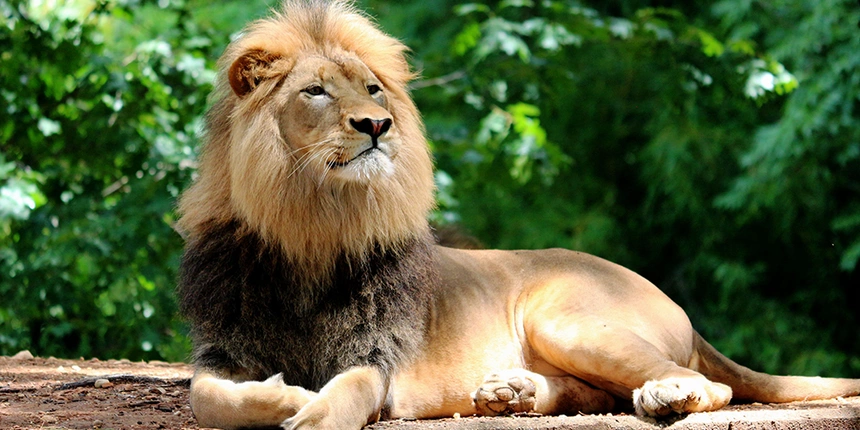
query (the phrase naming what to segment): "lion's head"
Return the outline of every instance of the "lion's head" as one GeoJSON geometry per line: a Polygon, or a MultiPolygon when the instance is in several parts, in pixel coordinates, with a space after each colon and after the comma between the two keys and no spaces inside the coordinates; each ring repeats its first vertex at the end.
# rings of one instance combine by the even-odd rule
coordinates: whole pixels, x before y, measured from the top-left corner
{"type": "Polygon", "coordinates": [[[360,257],[375,247],[395,247],[401,242],[428,235],[427,214],[434,204],[432,166],[419,115],[405,87],[413,76],[404,57],[405,45],[386,35],[345,1],[287,1],[278,15],[253,23],[230,45],[220,61],[219,81],[207,119],[206,142],[200,158],[199,177],[180,199],[181,227],[192,242],[214,224],[238,221],[272,245],[280,246],[286,256],[311,272],[326,272],[338,256],[360,257]]]}

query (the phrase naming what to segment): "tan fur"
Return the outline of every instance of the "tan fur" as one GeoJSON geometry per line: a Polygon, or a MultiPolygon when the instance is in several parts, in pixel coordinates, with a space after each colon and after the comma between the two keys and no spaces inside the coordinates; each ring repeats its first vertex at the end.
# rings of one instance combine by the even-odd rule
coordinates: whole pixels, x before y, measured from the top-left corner
{"type": "Polygon", "coordinates": [[[191,380],[191,403],[195,405],[195,410],[199,427],[218,427],[225,428],[278,426],[285,418],[293,416],[316,395],[300,387],[285,385],[279,375],[275,375],[265,381],[248,381],[236,375],[225,375],[221,377],[200,369],[191,380]]]}
{"type": "Polygon", "coordinates": [[[361,427],[370,422],[378,420],[380,415],[380,406],[383,402],[387,394],[388,384],[383,375],[375,367],[355,367],[337,376],[319,392],[319,396],[301,408],[299,412],[285,421],[284,425],[294,428],[337,429],[348,429],[361,427]]]}
{"type": "MultiPolygon", "coordinates": [[[[858,380],[778,377],[753,372],[726,359],[697,335],[683,311],[650,282],[622,267],[590,255],[562,250],[526,251],[466,250],[420,247],[418,265],[429,269],[421,279],[433,281],[427,324],[418,316],[407,324],[422,333],[420,349],[392,375],[385,366],[359,365],[343,370],[316,393],[282,383],[277,374],[264,381],[248,380],[251,370],[222,356],[233,345],[258,345],[207,338],[202,353],[213,368],[200,368],[191,384],[191,403],[201,425],[232,428],[281,424],[287,428],[356,429],[378,418],[386,402],[386,416],[420,418],[533,411],[548,414],[609,411],[630,401],[640,415],[657,415],[713,410],[728,404],[733,391],[748,400],[783,401],[859,394],[858,380]]],[[[357,264],[346,271],[374,269],[363,265],[366,257],[409,241],[422,244],[430,234],[426,218],[433,205],[432,165],[419,115],[405,88],[412,75],[404,58],[405,46],[385,35],[346,2],[288,1],[279,15],[252,24],[221,58],[221,76],[208,119],[205,149],[201,156],[199,178],[180,200],[181,226],[188,236],[193,276],[205,277],[212,266],[199,261],[231,247],[229,238],[207,248],[206,242],[224,226],[241,225],[234,234],[248,247],[258,237],[281,252],[258,252],[262,259],[284,257],[297,273],[297,283],[286,285],[324,294],[343,264],[357,264]],[[373,139],[354,124],[368,118],[391,120],[391,128],[373,139]],[[366,152],[370,141],[379,143],[379,150],[366,152]]],[[[245,278],[220,272],[185,289],[190,306],[201,307],[209,303],[209,284],[245,278]]],[[[267,342],[261,348],[303,350],[308,345],[267,342]]],[[[297,290],[297,301],[324,310],[328,307],[297,290]]],[[[193,309],[192,315],[222,330],[221,322],[205,320],[206,309],[193,309]]],[[[365,325],[333,316],[326,324],[353,324],[357,333],[365,325]]],[[[322,348],[338,359],[338,343],[322,348]]],[[[239,304],[245,318],[258,317],[239,304]]],[[[294,279],[277,273],[265,279],[294,279]]],[[[399,274],[393,282],[413,282],[399,274]]],[[[271,267],[266,259],[254,271],[271,267]]],[[[233,315],[230,307],[221,307],[224,315],[233,315]]]]}

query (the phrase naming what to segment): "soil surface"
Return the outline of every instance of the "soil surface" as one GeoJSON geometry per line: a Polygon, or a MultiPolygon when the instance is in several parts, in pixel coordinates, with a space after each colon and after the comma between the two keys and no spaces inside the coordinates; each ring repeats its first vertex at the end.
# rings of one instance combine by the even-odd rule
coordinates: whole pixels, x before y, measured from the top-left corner
{"type": "MultiPolygon", "coordinates": [[[[0,429],[198,429],[188,402],[188,388],[193,369],[185,364],[154,362],[131,362],[127,360],[69,360],[50,358],[30,358],[28,353],[15,357],[0,357],[0,429]]],[[[860,397],[822,401],[799,402],[780,405],[733,405],[717,412],[692,414],[667,421],[655,421],[625,414],[564,417],[525,416],[489,418],[469,417],[414,421],[402,420],[382,422],[367,427],[374,430],[407,430],[526,429],[539,430],[562,429],[631,429],[635,430],[682,429],[860,429],[860,397]]]]}

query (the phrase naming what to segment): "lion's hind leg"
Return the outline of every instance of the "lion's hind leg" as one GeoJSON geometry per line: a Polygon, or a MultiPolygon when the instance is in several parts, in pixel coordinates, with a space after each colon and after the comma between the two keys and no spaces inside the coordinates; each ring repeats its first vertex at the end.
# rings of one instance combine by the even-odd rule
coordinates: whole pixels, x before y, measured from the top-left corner
{"type": "Polygon", "coordinates": [[[205,370],[198,370],[191,381],[190,396],[191,406],[200,427],[213,427],[227,429],[258,427],[277,427],[286,419],[294,415],[316,395],[300,387],[285,385],[280,374],[263,381],[251,381],[237,382],[224,378],[205,370]]]}
{"type": "Polygon", "coordinates": [[[545,376],[523,369],[510,369],[487,375],[481,385],[472,395],[475,406],[480,414],[486,416],[494,416],[525,412],[531,412],[549,415],[608,412],[613,409],[615,402],[614,398],[606,392],[589,386],[573,376],[545,376]]]}
{"type": "Polygon", "coordinates": [[[685,413],[717,410],[728,404],[732,396],[731,388],[723,384],[712,382],[699,372],[680,365],[671,359],[669,354],[624,327],[585,318],[566,318],[562,315],[561,321],[541,319],[529,327],[529,342],[539,356],[553,366],[573,375],[582,375],[583,379],[620,397],[632,398],[635,410],[639,415],[664,416],[673,413],[685,413]]]}

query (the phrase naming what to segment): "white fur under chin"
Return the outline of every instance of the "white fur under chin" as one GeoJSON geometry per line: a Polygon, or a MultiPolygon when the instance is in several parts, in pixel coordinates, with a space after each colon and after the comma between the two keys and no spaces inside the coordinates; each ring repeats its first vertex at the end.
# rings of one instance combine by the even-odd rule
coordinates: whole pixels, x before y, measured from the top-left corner
{"type": "Polygon", "coordinates": [[[382,150],[375,150],[355,159],[345,166],[332,169],[329,174],[343,180],[353,182],[365,183],[382,178],[388,177],[394,173],[394,163],[382,150]]]}

